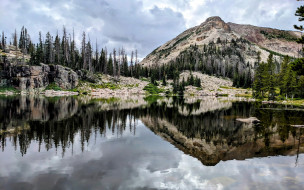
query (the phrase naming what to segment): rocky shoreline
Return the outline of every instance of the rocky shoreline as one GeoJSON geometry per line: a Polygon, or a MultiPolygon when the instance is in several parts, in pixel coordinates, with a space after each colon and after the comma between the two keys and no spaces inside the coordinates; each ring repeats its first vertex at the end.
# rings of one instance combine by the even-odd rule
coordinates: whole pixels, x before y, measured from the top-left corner
{"type": "MultiPolygon", "coordinates": [[[[21,94],[22,95],[42,95],[48,97],[72,96],[87,95],[93,98],[105,98],[103,99],[115,98],[145,96],[151,95],[143,88],[149,84],[149,79],[144,78],[140,79],[125,77],[115,78],[108,75],[95,75],[81,71],[77,72],[77,73],[68,68],[57,65],[47,65],[41,64],[41,66],[13,66],[9,68],[9,72],[6,73],[6,77],[11,78],[10,84],[11,83],[15,84],[16,89],[12,88],[8,88],[7,90],[0,89],[0,95],[9,96],[21,94]],[[53,89],[55,85],[59,89],[53,89]],[[50,85],[54,85],[51,89],[50,85]]],[[[252,98],[252,93],[251,89],[242,89],[233,87],[230,79],[211,76],[197,72],[184,71],[180,75],[180,80],[187,80],[191,74],[201,80],[201,89],[193,86],[186,86],[184,93],[184,95],[187,99],[195,97],[203,99],[205,97],[228,97],[234,99],[238,97],[251,101],[258,101],[252,98]]],[[[168,96],[168,91],[170,96],[172,96],[173,87],[172,86],[172,80],[168,80],[167,85],[163,86],[161,81],[158,81],[158,85],[157,88],[162,90],[162,92],[156,95],[161,96],[168,96]]],[[[296,105],[304,106],[304,101],[294,101],[289,100],[285,101],[262,101],[263,104],[273,104],[296,105]]]]}

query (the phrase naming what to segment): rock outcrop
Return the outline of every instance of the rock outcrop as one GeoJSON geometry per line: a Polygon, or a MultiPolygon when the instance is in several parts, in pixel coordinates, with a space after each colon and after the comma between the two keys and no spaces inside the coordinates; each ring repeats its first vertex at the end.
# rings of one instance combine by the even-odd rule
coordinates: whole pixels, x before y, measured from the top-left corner
{"type": "Polygon", "coordinates": [[[50,65],[40,64],[40,66],[18,65],[9,65],[5,67],[3,79],[6,79],[7,83],[11,83],[20,90],[30,90],[35,89],[44,88],[50,84],[50,83],[54,83],[63,89],[70,89],[76,87],[78,84],[78,76],[76,72],[69,68],[58,65],[50,65]]]}
{"type": "Polygon", "coordinates": [[[77,73],[72,70],[72,69],[58,65],[51,65],[50,68],[49,78],[50,82],[54,82],[60,87],[64,89],[68,89],[75,88],[78,84],[78,77],[77,73]]]}

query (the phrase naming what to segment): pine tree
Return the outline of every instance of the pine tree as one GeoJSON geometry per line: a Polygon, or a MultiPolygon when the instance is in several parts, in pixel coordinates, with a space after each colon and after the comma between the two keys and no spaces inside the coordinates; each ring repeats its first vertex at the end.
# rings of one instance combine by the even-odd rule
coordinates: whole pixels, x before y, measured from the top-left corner
{"type": "Polygon", "coordinates": [[[296,93],[297,89],[297,76],[295,72],[293,70],[291,73],[290,89],[292,99],[293,99],[296,93]]]}
{"type": "Polygon", "coordinates": [[[86,51],[84,60],[85,58],[86,60],[87,65],[88,63],[88,69],[91,73],[93,71],[92,68],[92,49],[90,41],[90,39],[86,45],[85,49],[86,51]]]}
{"type": "Polygon", "coordinates": [[[43,45],[42,39],[41,32],[39,32],[39,43],[37,45],[36,49],[36,53],[35,58],[36,56],[35,61],[35,65],[37,65],[44,62],[44,58],[43,45]]]}
{"type": "Polygon", "coordinates": [[[117,77],[117,59],[116,54],[116,50],[114,47],[113,52],[113,77],[117,77]]]}
{"type": "Polygon", "coordinates": [[[54,52],[55,50],[54,54],[55,58],[54,59],[55,64],[59,64],[61,59],[61,55],[60,50],[61,49],[60,44],[60,38],[58,34],[58,32],[55,38],[54,45],[54,52]]]}
{"type": "Polygon", "coordinates": [[[162,85],[165,86],[167,85],[166,76],[164,72],[163,74],[162,81],[162,85]]]}
{"type": "Polygon", "coordinates": [[[1,42],[2,46],[1,44],[3,50],[5,50],[6,46],[6,38],[4,32],[2,32],[2,37],[1,35],[2,39],[1,37],[1,42]]]}
{"type": "Polygon", "coordinates": [[[286,76],[288,69],[289,57],[287,56],[285,56],[283,62],[282,61],[280,72],[278,78],[278,85],[280,89],[280,95],[286,94],[287,93],[286,91],[284,79],[286,78],[286,76]]]}
{"type": "Polygon", "coordinates": [[[127,55],[124,55],[123,66],[123,68],[124,72],[123,70],[124,76],[130,76],[129,73],[128,66],[128,62],[127,55]]]}
{"type": "Polygon", "coordinates": [[[194,78],[192,74],[192,72],[190,72],[190,76],[188,80],[188,85],[192,85],[193,87],[194,83],[194,78]]]}
{"type": "Polygon", "coordinates": [[[68,39],[66,29],[64,25],[63,27],[63,31],[62,44],[61,48],[62,46],[62,55],[63,53],[62,60],[62,65],[69,66],[70,66],[70,62],[69,47],[68,39]]]}
{"type": "Polygon", "coordinates": [[[131,54],[130,67],[129,66],[130,70],[129,72],[131,77],[135,76],[133,74],[133,59],[134,53],[132,50],[131,54]]]}
{"type": "Polygon", "coordinates": [[[15,31],[13,35],[13,45],[16,47],[18,47],[17,36],[17,32],[15,28],[15,31]]]}
{"type": "Polygon", "coordinates": [[[269,80],[270,80],[269,83],[269,89],[268,96],[268,100],[274,100],[276,94],[275,93],[275,77],[274,75],[270,75],[269,80]]]}
{"type": "Polygon", "coordinates": [[[266,74],[267,76],[266,64],[263,62],[258,65],[258,66],[255,73],[253,87],[253,94],[255,98],[259,98],[260,99],[264,97],[264,94],[266,90],[264,86],[265,84],[265,78],[268,78],[264,76],[266,74]]]}
{"type": "Polygon", "coordinates": [[[47,32],[46,36],[45,45],[46,49],[46,53],[45,57],[46,61],[45,63],[47,64],[51,64],[52,63],[53,55],[53,47],[52,47],[53,45],[52,38],[49,32],[47,32]]]}
{"type": "Polygon", "coordinates": [[[269,99],[273,100],[275,95],[275,74],[274,69],[275,67],[273,59],[273,55],[271,52],[270,54],[267,61],[267,67],[268,71],[265,77],[264,83],[266,90],[267,88],[268,94],[268,99],[269,99]]]}
{"type": "Polygon", "coordinates": [[[299,77],[297,88],[299,92],[299,96],[302,98],[304,98],[304,75],[303,75],[299,77]]]}
{"type": "Polygon", "coordinates": [[[194,84],[194,86],[200,88],[201,86],[201,82],[200,78],[199,78],[196,76],[194,84]]]}
{"type": "MultiPolygon", "coordinates": [[[[300,22],[304,21],[304,7],[303,5],[299,7],[298,7],[296,11],[295,16],[299,17],[298,20],[300,22]]],[[[302,51],[304,51],[303,47],[304,41],[304,36],[301,35],[301,37],[297,39],[297,42],[301,44],[302,46],[302,51]]],[[[304,30],[303,25],[294,25],[294,28],[302,32],[304,30]]]]}
{"type": "Polygon", "coordinates": [[[112,75],[113,75],[113,63],[112,54],[110,53],[108,62],[107,66],[108,64],[107,69],[107,74],[112,75]]]}
{"type": "Polygon", "coordinates": [[[100,55],[99,62],[99,69],[100,67],[99,72],[101,72],[105,74],[106,74],[106,66],[107,62],[106,59],[105,50],[102,48],[100,55]]]}

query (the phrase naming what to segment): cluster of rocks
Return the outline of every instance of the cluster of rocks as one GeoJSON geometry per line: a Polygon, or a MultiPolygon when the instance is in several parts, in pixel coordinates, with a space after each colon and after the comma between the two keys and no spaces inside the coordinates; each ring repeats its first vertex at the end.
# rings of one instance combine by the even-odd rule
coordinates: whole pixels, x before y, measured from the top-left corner
{"type": "Polygon", "coordinates": [[[114,90],[106,88],[96,89],[92,89],[90,93],[90,95],[97,97],[109,98],[114,97],[130,96],[133,95],[144,95],[145,93],[146,92],[142,89],[138,88],[130,88],[122,87],[124,88],[114,90]]]}
{"type": "MultiPolygon", "coordinates": [[[[206,90],[213,91],[217,90],[218,89],[222,86],[228,87],[232,87],[233,83],[230,79],[219,78],[217,77],[204,74],[203,74],[199,72],[192,72],[192,74],[194,78],[196,77],[200,79],[201,81],[202,88],[206,90]]],[[[190,71],[185,71],[180,74],[180,83],[183,79],[186,80],[190,77],[191,74],[190,71]]]]}
{"type": "MultiPolygon", "coordinates": [[[[196,78],[196,77],[200,79],[201,81],[201,88],[199,88],[192,86],[186,86],[185,91],[185,95],[207,96],[219,96],[223,95],[234,96],[238,94],[242,94],[249,93],[248,90],[244,89],[239,89],[232,87],[233,83],[230,79],[220,78],[213,76],[206,75],[199,72],[192,72],[193,77],[196,78]]],[[[183,80],[187,81],[187,80],[191,75],[189,71],[185,71],[180,74],[180,82],[183,80]]]]}
{"type": "Polygon", "coordinates": [[[116,97],[121,97],[125,96],[125,97],[137,95],[145,95],[146,91],[142,89],[149,83],[147,81],[143,81],[135,78],[127,77],[120,77],[119,80],[108,75],[103,75],[100,80],[101,80],[101,83],[111,83],[116,84],[118,88],[117,89],[103,88],[87,88],[88,91],[89,89],[89,94],[95,97],[101,97],[105,98],[116,97]],[[113,82],[115,81],[119,81],[117,83],[113,82]]]}
{"type": "Polygon", "coordinates": [[[79,95],[79,92],[67,91],[59,91],[51,90],[47,90],[42,93],[47,97],[51,97],[66,96],[75,96],[79,95]]]}

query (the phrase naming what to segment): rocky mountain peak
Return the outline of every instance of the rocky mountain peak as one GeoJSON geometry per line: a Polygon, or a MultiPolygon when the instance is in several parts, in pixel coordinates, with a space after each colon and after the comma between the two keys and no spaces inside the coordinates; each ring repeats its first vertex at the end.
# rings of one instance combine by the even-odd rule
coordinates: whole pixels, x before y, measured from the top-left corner
{"type": "Polygon", "coordinates": [[[204,31],[210,30],[214,28],[217,29],[222,29],[227,32],[230,32],[231,30],[228,24],[223,21],[219,16],[215,16],[207,18],[205,22],[204,22],[198,27],[199,29],[202,28],[204,29],[204,31]]]}
{"type": "Polygon", "coordinates": [[[218,16],[214,16],[207,18],[205,22],[217,22],[215,21],[220,22],[225,22],[218,16]]]}

